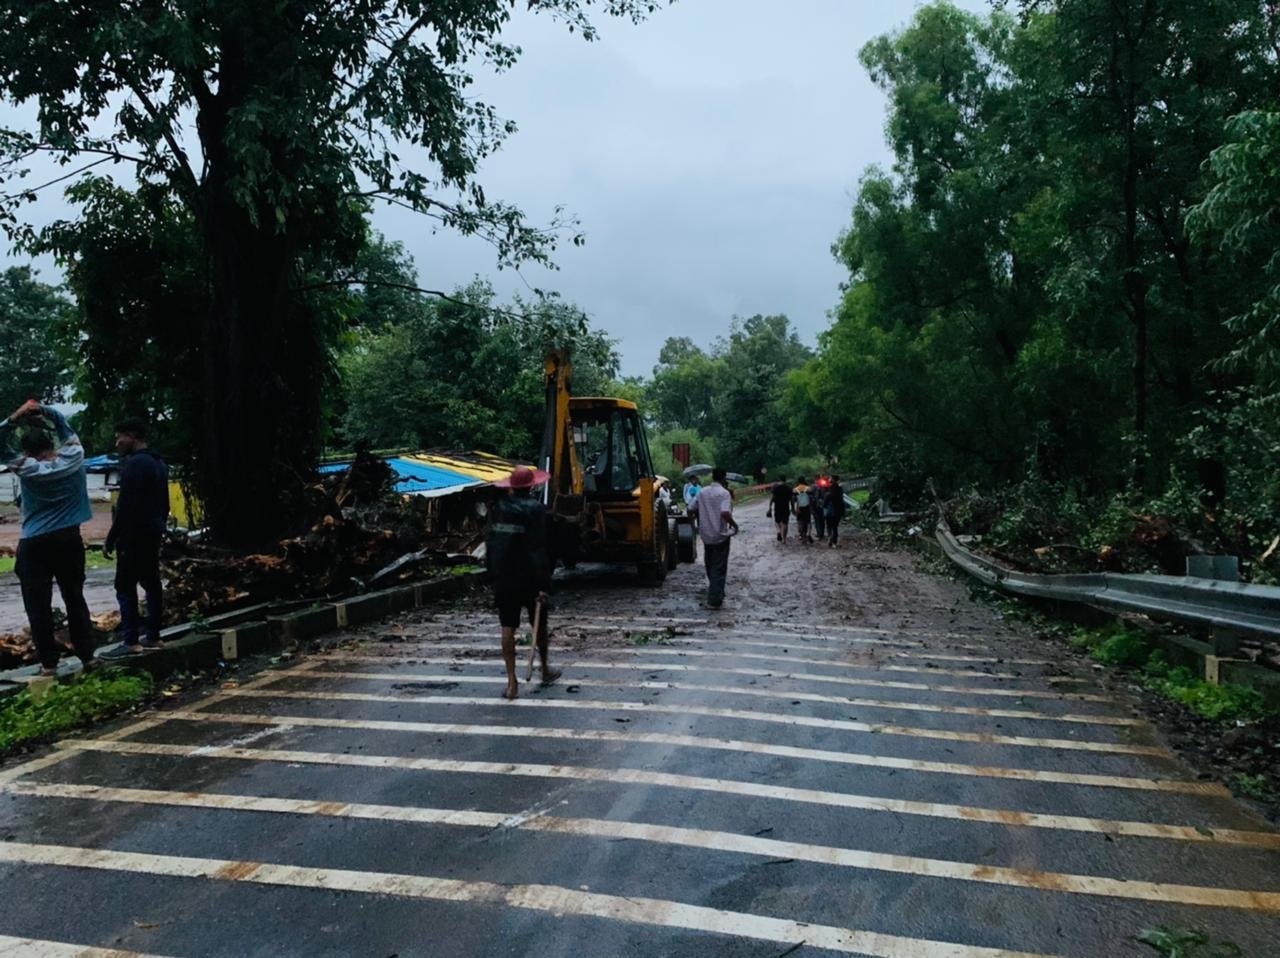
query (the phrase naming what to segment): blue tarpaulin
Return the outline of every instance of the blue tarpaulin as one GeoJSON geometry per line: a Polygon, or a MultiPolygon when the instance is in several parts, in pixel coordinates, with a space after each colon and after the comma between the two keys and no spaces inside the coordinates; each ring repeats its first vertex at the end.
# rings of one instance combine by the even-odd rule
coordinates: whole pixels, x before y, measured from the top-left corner
{"type": "MultiPolygon", "coordinates": [[[[430,494],[463,487],[482,484],[487,480],[455,470],[403,457],[392,457],[384,460],[398,476],[395,486],[395,491],[406,494],[430,494]]],[[[349,467],[349,463],[336,463],[320,467],[322,473],[342,472],[349,467]]]]}

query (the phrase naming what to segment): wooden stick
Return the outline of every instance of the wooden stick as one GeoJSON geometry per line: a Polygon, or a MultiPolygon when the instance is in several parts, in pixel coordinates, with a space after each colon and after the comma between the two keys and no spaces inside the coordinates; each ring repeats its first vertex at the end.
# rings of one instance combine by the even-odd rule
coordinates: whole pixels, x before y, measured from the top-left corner
{"type": "Polygon", "coordinates": [[[544,601],[539,597],[536,601],[533,628],[533,634],[530,653],[526,675],[526,682],[531,682],[533,676],[535,659],[538,649],[538,639],[541,628],[544,612],[544,601]]]}

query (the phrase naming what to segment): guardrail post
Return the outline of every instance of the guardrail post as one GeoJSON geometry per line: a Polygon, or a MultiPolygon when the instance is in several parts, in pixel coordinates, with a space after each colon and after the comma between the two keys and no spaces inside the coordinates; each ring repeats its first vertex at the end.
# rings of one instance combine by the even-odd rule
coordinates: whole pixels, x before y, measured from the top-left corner
{"type": "Polygon", "coordinates": [[[1214,628],[1211,632],[1210,636],[1214,652],[1217,657],[1228,658],[1237,657],[1240,651],[1242,637],[1238,632],[1222,628],[1214,628]]]}
{"type": "Polygon", "coordinates": [[[1239,581],[1239,560],[1237,556],[1219,555],[1194,555],[1186,557],[1186,576],[1193,577],[1235,582],[1239,581]]]}

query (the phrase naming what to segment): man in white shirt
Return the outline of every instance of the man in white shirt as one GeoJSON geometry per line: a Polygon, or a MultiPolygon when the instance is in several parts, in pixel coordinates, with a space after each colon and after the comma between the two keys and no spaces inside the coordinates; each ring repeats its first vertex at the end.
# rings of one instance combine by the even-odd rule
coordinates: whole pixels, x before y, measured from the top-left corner
{"type": "Polygon", "coordinates": [[[709,583],[706,604],[713,609],[719,609],[723,602],[731,538],[738,530],[738,526],[732,515],[732,500],[726,485],[726,469],[717,466],[713,471],[713,483],[700,491],[696,499],[700,535],[703,541],[706,571],[709,583]]]}

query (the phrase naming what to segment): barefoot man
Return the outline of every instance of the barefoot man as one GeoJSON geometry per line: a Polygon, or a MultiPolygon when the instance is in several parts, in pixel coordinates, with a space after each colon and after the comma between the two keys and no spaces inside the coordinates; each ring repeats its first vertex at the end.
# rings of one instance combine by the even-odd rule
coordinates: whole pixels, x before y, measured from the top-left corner
{"type": "Polygon", "coordinates": [[[494,594],[502,632],[502,651],[507,673],[507,686],[502,697],[512,701],[519,695],[516,668],[516,631],[520,624],[522,610],[526,610],[536,633],[535,640],[541,661],[542,685],[552,684],[562,673],[551,668],[548,661],[548,631],[549,593],[552,568],[548,545],[548,514],[543,504],[532,495],[534,487],[546,481],[547,476],[525,467],[517,467],[508,478],[494,484],[508,490],[508,495],[494,506],[487,536],[486,562],[493,579],[494,594]]]}

